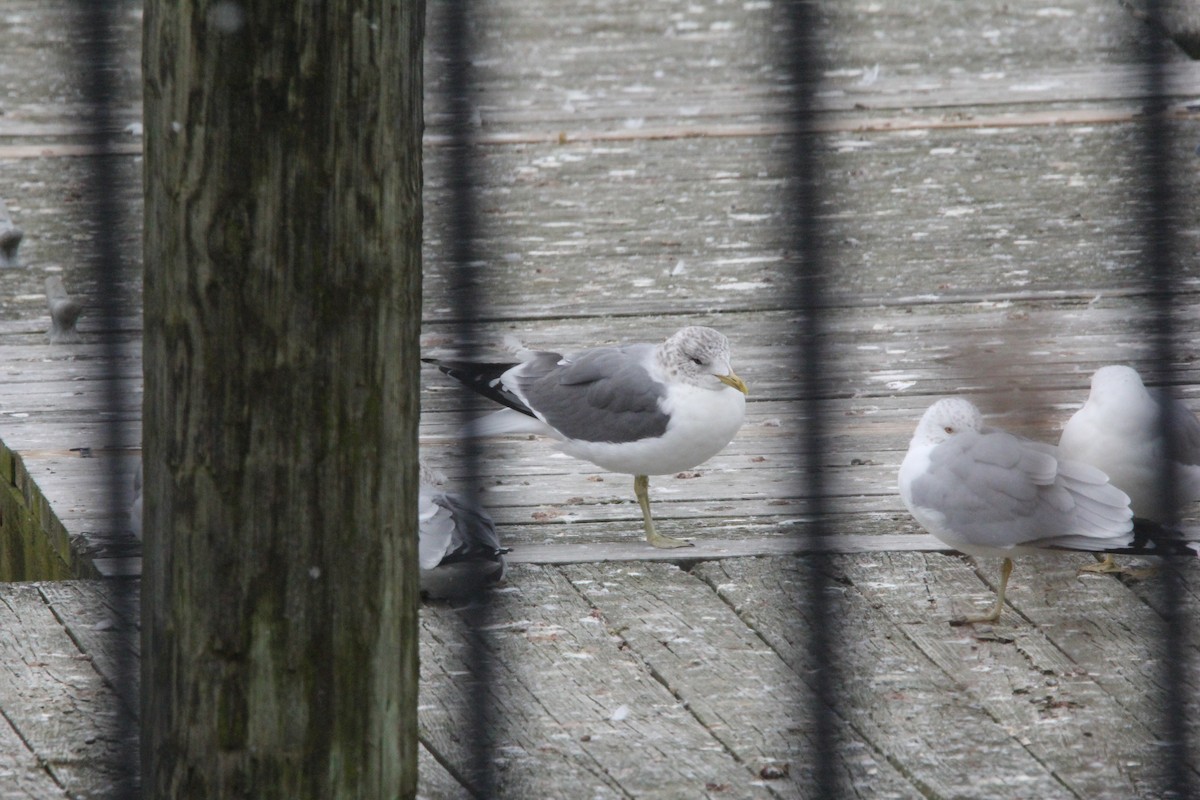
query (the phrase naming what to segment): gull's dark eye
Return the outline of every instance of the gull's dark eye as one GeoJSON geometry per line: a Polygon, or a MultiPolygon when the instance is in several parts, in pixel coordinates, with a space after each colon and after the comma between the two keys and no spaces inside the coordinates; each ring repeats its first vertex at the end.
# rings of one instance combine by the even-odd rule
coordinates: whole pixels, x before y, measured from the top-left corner
{"type": "Polygon", "coordinates": [[[952,434],[955,432],[955,428],[952,426],[946,426],[945,425],[944,430],[947,434],[952,434]]]}
{"type": "Polygon", "coordinates": [[[703,360],[698,357],[691,357],[691,362],[698,366],[703,365],[703,360]]]}

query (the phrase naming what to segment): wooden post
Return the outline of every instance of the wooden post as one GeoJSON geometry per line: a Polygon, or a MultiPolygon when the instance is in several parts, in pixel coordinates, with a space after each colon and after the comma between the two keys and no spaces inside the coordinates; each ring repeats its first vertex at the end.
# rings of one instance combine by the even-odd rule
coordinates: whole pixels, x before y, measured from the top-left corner
{"type": "Polygon", "coordinates": [[[423,3],[418,0],[329,0],[319,3],[262,0],[180,3],[150,0],[145,8],[145,547],[143,601],[142,752],[144,793],[150,798],[390,798],[415,796],[417,655],[416,514],[420,280],[423,3]]]}

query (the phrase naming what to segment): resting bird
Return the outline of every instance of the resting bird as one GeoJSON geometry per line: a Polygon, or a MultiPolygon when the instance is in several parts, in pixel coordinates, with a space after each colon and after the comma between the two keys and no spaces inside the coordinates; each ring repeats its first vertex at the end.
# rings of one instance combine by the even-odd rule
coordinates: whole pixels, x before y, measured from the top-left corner
{"type": "Polygon", "coordinates": [[[648,476],[691,470],[717,453],[731,441],[744,421],[746,386],[731,368],[728,339],[709,327],[684,327],[662,343],[596,348],[565,356],[550,352],[534,352],[522,363],[473,363],[425,358],[447,374],[507,408],[475,422],[468,431],[473,435],[529,433],[555,437],[562,452],[614,472],[634,474],[634,488],[642,513],[647,542],[659,548],[690,546],[691,542],[658,534],[649,509],[648,476]]]}
{"type": "MultiPolygon", "coordinates": [[[[1127,366],[1112,365],[1099,368],[1092,377],[1089,397],[1081,409],[1074,414],[1063,429],[1059,444],[1060,455],[1089,464],[1107,473],[1112,483],[1129,495],[1134,517],[1163,525],[1174,524],[1177,509],[1169,509],[1162,490],[1168,449],[1161,426],[1163,413],[1170,413],[1175,444],[1174,455],[1175,501],[1179,508],[1200,498],[1200,421],[1187,406],[1158,389],[1146,389],[1137,371],[1127,366]]],[[[1090,571],[1121,572],[1109,554],[1102,563],[1082,568],[1090,571]]]]}
{"type": "Polygon", "coordinates": [[[420,463],[419,506],[418,510],[420,585],[422,594],[433,599],[457,598],[468,595],[483,585],[499,582],[505,577],[506,565],[503,556],[509,550],[501,548],[494,523],[487,513],[458,494],[446,492],[440,486],[446,481],[441,474],[420,463]]]}
{"type": "Polygon", "coordinates": [[[960,623],[995,622],[1001,616],[1007,582],[1013,567],[1012,557],[1051,548],[1091,551],[1119,550],[1133,544],[1132,519],[1128,496],[1110,483],[1102,471],[1083,463],[1057,458],[1054,448],[984,426],[981,412],[966,399],[952,398],[936,401],[921,418],[899,471],[899,490],[906,507],[925,529],[952,548],[976,557],[1003,557],[997,601],[990,613],[960,623]]]}

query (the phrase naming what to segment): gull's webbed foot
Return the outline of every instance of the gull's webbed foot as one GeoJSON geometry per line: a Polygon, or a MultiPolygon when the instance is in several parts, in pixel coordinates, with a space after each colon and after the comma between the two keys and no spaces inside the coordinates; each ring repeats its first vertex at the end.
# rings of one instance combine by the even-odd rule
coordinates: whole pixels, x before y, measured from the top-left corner
{"type": "Polygon", "coordinates": [[[1158,572],[1157,567],[1134,568],[1119,565],[1112,554],[1106,554],[1100,562],[1079,567],[1077,571],[1081,573],[1086,573],[1128,576],[1136,580],[1144,580],[1153,576],[1158,572]]]}

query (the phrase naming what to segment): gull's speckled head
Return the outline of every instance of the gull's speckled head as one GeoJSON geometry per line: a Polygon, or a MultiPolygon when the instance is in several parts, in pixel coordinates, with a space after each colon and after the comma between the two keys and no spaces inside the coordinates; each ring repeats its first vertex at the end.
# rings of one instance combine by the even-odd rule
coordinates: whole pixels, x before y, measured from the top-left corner
{"type": "Polygon", "coordinates": [[[938,400],[928,408],[922,417],[914,434],[914,441],[927,444],[940,444],[955,435],[965,431],[980,432],[983,427],[983,418],[981,412],[968,400],[956,397],[938,400]]]}
{"type": "Polygon", "coordinates": [[[747,386],[733,371],[730,361],[730,347],[726,337],[713,329],[699,326],[689,326],[679,330],[659,346],[658,361],[664,371],[681,379],[686,383],[715,390],[730,387],[748,395],[747,386]]]}

